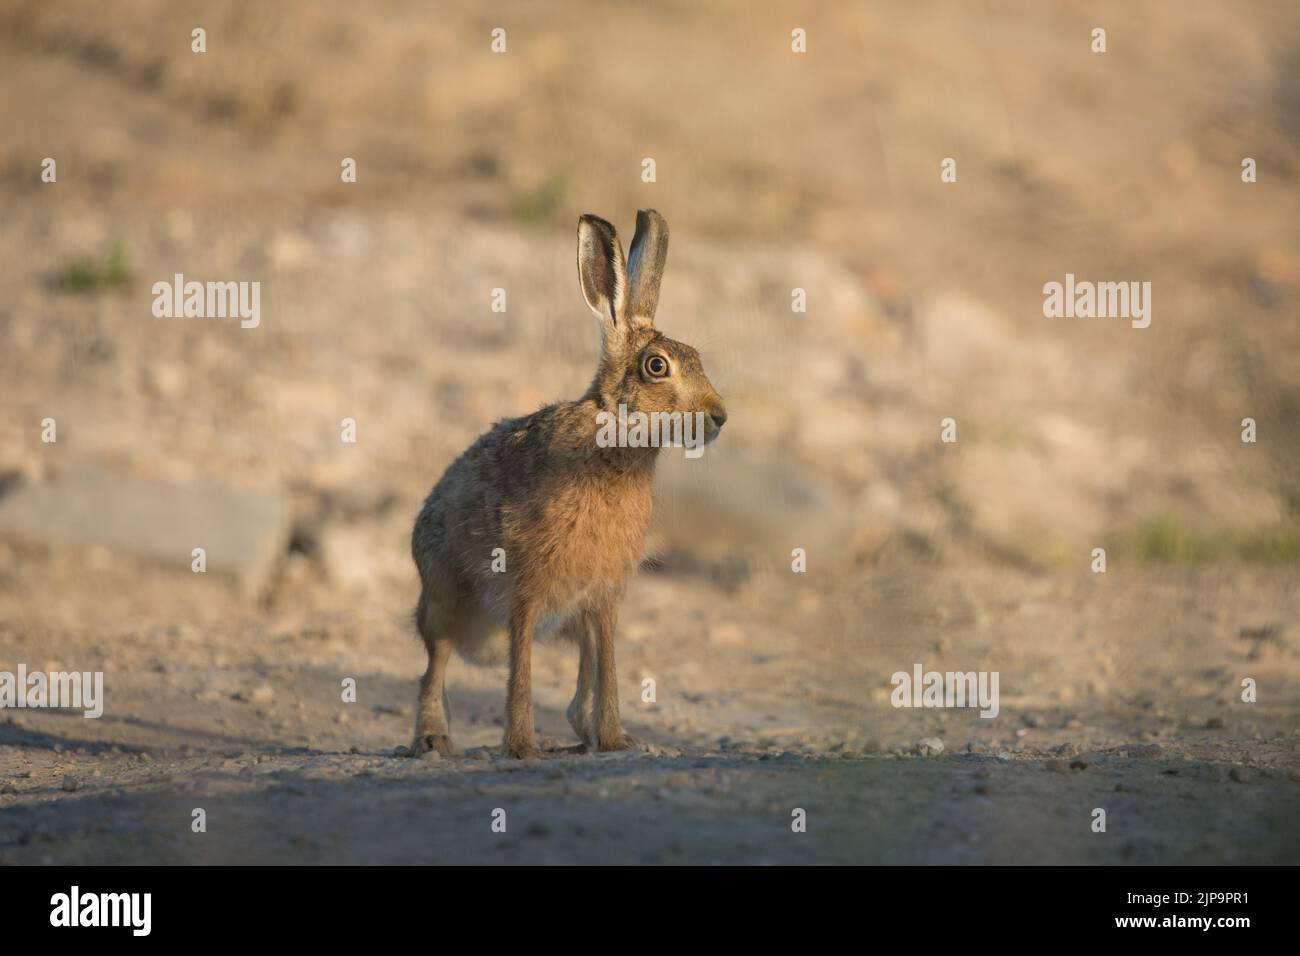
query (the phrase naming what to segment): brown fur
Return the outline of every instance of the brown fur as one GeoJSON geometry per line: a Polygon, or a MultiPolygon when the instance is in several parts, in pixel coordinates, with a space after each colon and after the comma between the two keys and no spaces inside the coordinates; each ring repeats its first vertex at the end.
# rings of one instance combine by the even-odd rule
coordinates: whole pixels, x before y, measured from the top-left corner
{"type": "Polygon", "coordinates": [[[629,274],[612,225],[588,215],[579,222],[579,276],[585,299],[602,324],[602,354],[591,385],[579,400],[550,405],[528,416],[498,422],[451,465],[428,496],[413,530],[412,551],[423,584],[415,618],[430,658],[421,686],[412,753],[453,752],[443,683],[452,648],[472,659],[490,659],[494,644],[507,650],[510,663],[504,753],[519,757],[532,753],[531,651],[535,634],[555,633],[580,645],[578,687],[567,715],[572,726],[587,747],[613,751],[637,744],[620,727],[613,643],[619,602],[629,576],[639,564],[652,508],[652,480],[658,448],[601,448],[597,443],[597,414],[626,405],[628,412],[706,412],[710,441],[726,419],[724,404],[705,375],[696,350],[657,333],[652,322],[667,248],[667,226],[655,211],[639,212],[629,274]],[[667,359],[672,372],[662,379],[650,375],[645,364],[651,354],[667,359]],[[493,550],[504,549],[506,570],[493,571],[493,550]]]}

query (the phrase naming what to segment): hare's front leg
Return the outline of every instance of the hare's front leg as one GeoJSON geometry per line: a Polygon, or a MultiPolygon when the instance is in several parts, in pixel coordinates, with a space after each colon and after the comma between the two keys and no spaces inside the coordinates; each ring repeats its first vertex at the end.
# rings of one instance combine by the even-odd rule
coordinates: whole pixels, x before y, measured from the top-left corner
{"type": "Polygon", "coordinates": [[[531,694],[531,653],[536,615],[532,607],[521,603],[512,610],[509,626],[510,654],[510,672],[507,694],[506,728],[503,743],[503,755],[519,758],[532,756],[534,751],[534,725],[531,694]]]}
{"type": "Polygon", "coordinates": [[[614,637],[617,620],[617,605],[612,601],[595,612],[597,637],[596,642],[597,671],[595,733],[598,749],[602,751],[615,751],[640,746],[640,741],[623,731],[620,723],[617,680],[614,651],[614,637]]]}

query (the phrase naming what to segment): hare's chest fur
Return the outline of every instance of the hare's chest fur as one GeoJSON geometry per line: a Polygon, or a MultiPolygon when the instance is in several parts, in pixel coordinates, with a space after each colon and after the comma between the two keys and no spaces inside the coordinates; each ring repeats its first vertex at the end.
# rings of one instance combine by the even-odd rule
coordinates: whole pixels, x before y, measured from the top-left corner
{"type": "Polygon", "coordinates": [[[618,591],[640,562],[652,509],[651,487],[648,479],[640,480],[581,481],[558,490],[530,511],[529,519],[514,525],[522,563],[516,585],[520,592],[537,599],[546,614],[559,614],[572,608],[594,593],[618,591]]]}

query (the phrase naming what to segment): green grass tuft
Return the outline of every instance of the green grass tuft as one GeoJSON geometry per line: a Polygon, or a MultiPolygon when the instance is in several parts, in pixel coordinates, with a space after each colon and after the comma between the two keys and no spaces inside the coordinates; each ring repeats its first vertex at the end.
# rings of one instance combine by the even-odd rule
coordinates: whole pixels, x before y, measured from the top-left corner
{"type": "Polygon", "coordinates": [[[130,275],[128,258],[124,241],[117,239],[104,258],[83,257],[72,262],[57,278],[57,285],[66,290],[76,292],[99,292],[115,288],[125,283],[130,275]]]}
{"type": "Polygon", "coordinates": [[[566,174],[558,173],[549,177],[535,189],[516,198],[512,210],[515,218],[523,224],[529,226],[539,226],[549,221],[560,208],[568,188],[568,178],[566,174]]]}
{"type": "Polygon", "coordinates": [[[1130,550],[1141,563],[1182,564],[1201,564],[1235,560],[1253,563],[1280,564],[1300,562],[1300,530],[1293,527],[1281,527],[1251,531],[1227,531],[1211,534],[1189,530],[1174,516],[1166,514],[1146,520],[1137,528],[1130,550]]]}

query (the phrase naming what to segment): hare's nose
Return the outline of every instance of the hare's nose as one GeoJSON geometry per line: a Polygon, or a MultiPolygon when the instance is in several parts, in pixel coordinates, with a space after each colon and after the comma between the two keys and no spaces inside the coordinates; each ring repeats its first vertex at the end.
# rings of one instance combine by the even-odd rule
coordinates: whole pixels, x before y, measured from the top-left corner
{"type": "Polygon", "coordinates": [[[719,429],[724,425],[727,420],[727,414],[725,408],[722,404],[718,404],[709,413],[714,425],[719,429]]]}

